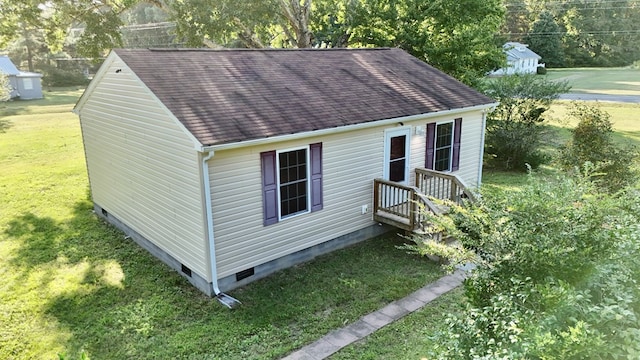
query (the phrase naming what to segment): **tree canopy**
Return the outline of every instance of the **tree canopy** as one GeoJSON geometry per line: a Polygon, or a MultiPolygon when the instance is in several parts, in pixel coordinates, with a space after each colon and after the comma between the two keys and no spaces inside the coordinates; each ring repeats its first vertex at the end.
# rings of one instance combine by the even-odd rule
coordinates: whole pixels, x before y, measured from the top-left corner
{"type": "Polygon", "coordinates": [[[18,39],[19,29],[37,29],[42,32],[42,38],[52,52],[60,50],[70,29],[82,29],[75,46],[80,55],[95,58],[102,57],[110,48],[146,43],[123,30],[123,26],[148,18],[140,13],[141,5],[152,6],[165,14],[166,18],[147,12],[154,21],[161,19],[175,24],[175,38],[182,44],[193,47],[246,47],[250,48],[273,47],[367,47],[380,46],[399,47],[462,80],[471,83],[478,77],[502,64],[503,56],[494,36],[503,23],[503,9],[500,0],[464,0],[456,2],[427,2],[416,0],[403,0],[391,2],[387,0],[269,0],[262,1],[240,0],[222,0],[214,2],[199,0],[122,0],[108,1],[80,0],[2,0],[0,10],[4,15],[0,27],[0,47],[18,39]]]}

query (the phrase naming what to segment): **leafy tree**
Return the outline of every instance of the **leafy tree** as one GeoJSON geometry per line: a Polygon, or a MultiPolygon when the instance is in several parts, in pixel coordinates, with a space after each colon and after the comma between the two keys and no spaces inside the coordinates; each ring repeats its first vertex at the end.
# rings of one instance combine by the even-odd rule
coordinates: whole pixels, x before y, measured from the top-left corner
{"type": "Polygon", "coordinates": [[[549,108],[553,100],[557,99],[560,94],[568,91],[570,87],[564,82],[553,82],[532,74],[515,74],[490,79],[482,84],[481,90],[489,96],[498,100],[500,104],[487,118],[486,153],[488,157],[487,161],[489,165],[500,168],[523,171],[527,169],[526,164],[535,168],[546,160],[540,150],[546,129],[542,125],[545,119],[544,114],[549,108]]]}
{"type": "Polygon", "coordinates": [[[548,67],[561,67],[564,63],[564,57],[562,47],[562,36],[561,31],[552,14],[548,11],[542,11],[537,20],[532,24],[532,28],[525,38],[526,43],[528,44],[530,49],[540,55],[545,63],[548,67]]]}
{"type": "Polygon", "coordinates": [[[578,1],[565,1],[563,8],[558,17],[566,31],[563,41],[566,60],[568,66],[620,66],[627,65],[640,58],[640,36],[637,32],[637,20],[640,16],[640,9],[635,1],[629,0],[582,0],[578,1]]]}
{"type": "Polygon", "coordinates": [[[78,50],[81,55],[94,58],[100,58],[107,50],[117,46],[122,46],[120,28],[123,24],[120,14],[144,0],[95,1],[91,0],[2,0],[0,4],[0,11],[3,15],[0,25],[0,48],[5,46],[16,39],[23,30],[39,30],[44,31],[44,37],[51,52],[56,53],[62,49],[67,34],[70,28],[79,27],[84,29],[78,41],[78,50]]]}
{"type": "Polygon", "coordinates": [[[497,0],[482,1],[474,0],[427,2],[415,0],[408,0],[389,3],[385,0],[363,0],[357,5],[353,22],[350,44],[356,46],[383,46],[398,47],[468,84],[474,85],[478,79],[489,71],[501,67],[503,59],[502,49],[495,44],[495,34],[502,25],[504,12],[501,2],[497,0]]]}
{"type": "Polygon", "coordinates": [[[233,6],[225,1],[218,2],[214,5],[200,0],[188,0],[172,4],[178,33],[186,38],[189,44],[196,46],[202,45],[202,39],[208,39],[214,43],[226,46],[260,47],[267,46],[283,47],[336,46],[380,46],[399,47],[462,80],[471,83],[488,71],[501,65],[502,51],[494,42],[494,34],[503,22],[503,11],[499,1],[466,0],[461,2],[445,2],[427,3],[415,0],[406,0],[390,3],[384,0],[341,1],[337,2],[317,1],[309,9],[309,2],[274,0],[257,3],[253,1],[233,1],[233,6]]]}
{"type": "Polygon", "coordinates": [[[617,191],[635,182],[637,178],[637,173],[634,168],[635,159],[639,156],[637,150],[632,146],[619,146],[612,139],[613,130],[609,114],[597,107],[589,105],[574,103],[569,113],[570,117],[579,121],[577,126],[572,131],[572,139],[559,150],[558,163],[566,170],[571,170],[581,167],[584,163],[589,162],[596,165],[599,172],[593,175],[593,180],[602,187],[610,191],[617,191]]]}

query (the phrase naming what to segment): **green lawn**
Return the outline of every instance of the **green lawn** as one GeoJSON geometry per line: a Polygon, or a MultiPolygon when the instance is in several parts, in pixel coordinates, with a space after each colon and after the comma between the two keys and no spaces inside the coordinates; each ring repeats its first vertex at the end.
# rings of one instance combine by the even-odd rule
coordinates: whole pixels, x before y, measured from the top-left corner
{"type": "Polygon", "coordinates": [[[184,279],[92,213],[78,118],[70,112],[80,91],[66,90],[48,93],[45,100],[13,102],[0,107],[0,120],[9,126],[0,135],[0,271],[0,359],[53,359],[64,352],[69,360],[79,358],[83,351],[93,359],[271,359],[278,358],[401,297],[443,275],[434,263],[396,249],[404,240],[391,234],[319,258],[315,261],[284,271],[230,293],[244,304],[233,312],[200,293],[184,279]]]}
{"type": "Polygon", "coordinates": [[[547,78],[553,80],[567,80],[572,87],[571,92],[582,93],[593,93],[623,95],[640,95],[640,69],[628,68],[571,68],[567,69],[548,69],[547,78]]]}

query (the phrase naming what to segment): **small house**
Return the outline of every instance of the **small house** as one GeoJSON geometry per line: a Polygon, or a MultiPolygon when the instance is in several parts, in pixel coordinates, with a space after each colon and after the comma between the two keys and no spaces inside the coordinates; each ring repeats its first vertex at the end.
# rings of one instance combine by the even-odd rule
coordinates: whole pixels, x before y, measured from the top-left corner
{"type": "Polygon", "coordinates": [[[499,69],[493,72],[492,75],[510,75],[518,73],[521,74],[536,74],[538,67],[544,67],[544,64],[539,63],[541,56],[529,49],[527,45],[517,42],[506,42],[503,46],[507,62],[507,67],[499,69]]]}
{"type": "Polygon", "coordinates": [[[11,88],[10,97],[13,98],[18,98],[24,100],[35,99],[39,99],[43,98],[42,87],[41,82],[42,74],[31,72],[20,71],[13,63],[8,56],[4,55],[0,57],[0,72],[8,76],[11,88]]]}
{"type": "Polygon", "coordinates": [[[410,231],[419,225],[413,199],[425,199],[439,191],[457,197],[481,182],[485,114],[497,104],[491,99],[397,48],[378,49],[220,50],[188,49],[113,49],[74,108],[80,119],[93,202],[96,213],[126,232],[132,239],[182,274],[207,295],[223,296],[226,291],[316,256],[389,231],[392,226],[410,231]]]}

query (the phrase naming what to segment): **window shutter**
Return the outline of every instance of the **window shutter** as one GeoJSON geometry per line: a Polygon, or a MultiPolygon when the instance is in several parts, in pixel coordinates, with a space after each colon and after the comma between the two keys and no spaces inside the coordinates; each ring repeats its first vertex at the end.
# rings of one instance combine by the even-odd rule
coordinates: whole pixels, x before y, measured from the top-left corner
{"type": "Polygon", "coordinates": [[[310,144],[310,158],[311,180],[311,212],[323,209],[322,178],[322,143],[310,144]]]}
{"type": "Polygon", "coordinates": [[[434,169],[434,155],[435,141],[436,123],[427,123],[426,140],[426,152],[425,167],[428,169],[434,169]]]}
{"type": "Polygon", "coordinates": [[[274,151],[260,153],[261,161],[263,196],[263,222],[264,226],[270,225],[278,222],[278,212],[277,189],[276,162],[276,152],[274,151]]]}
{"type": "Polygon", "coordinates": [[[454,122],[454,134],[453,145],[452,166],[451,171],[455,171],[459,169],[460,152],[461,134],[461,128],[462,118],[457,118],[454,122]]]}

